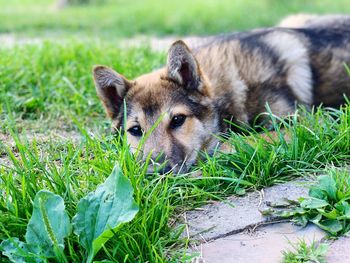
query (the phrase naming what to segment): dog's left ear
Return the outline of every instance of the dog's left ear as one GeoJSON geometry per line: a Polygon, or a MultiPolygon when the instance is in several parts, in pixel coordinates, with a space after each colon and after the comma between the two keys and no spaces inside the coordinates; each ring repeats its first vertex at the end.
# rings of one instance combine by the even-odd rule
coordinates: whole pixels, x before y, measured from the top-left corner
{"type": "Polygon", "coordinates": [[[123,100],[126,94],[131,87],[132,83],[124,77],[110,68],[103,66],[95,66],[93,70],[93,75],[97,93],[103,103],[107,113],[110,118],[114,121],[116,126],[120,126],[119,120],[121,115],[123,104],[123,100]]]}
{"type": "Polygon", "coordinates": [[[179,40],[173,43],[168,52],[167,63],[167,76],[186,88],[191,91],[201,91],[203,85],[201,77],[200,69],[195,57],[187,46],[183,41],[179,40]]]}

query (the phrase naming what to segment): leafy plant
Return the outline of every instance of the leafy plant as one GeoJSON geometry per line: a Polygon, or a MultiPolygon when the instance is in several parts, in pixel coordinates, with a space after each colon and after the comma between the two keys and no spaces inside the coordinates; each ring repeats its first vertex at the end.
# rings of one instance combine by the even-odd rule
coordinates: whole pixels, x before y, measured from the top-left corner
{"type": "MultiPolygon", "coordinates": [[[[133,198],[133,189],[131,184],[127,178],[123,175],[119,167],[116,166],[107,180],[95,190],[79,201],[77,208],[77,213],[73,219],[74,233],[78,235],[80,244],[86,249],[88,253],[87,262],[91,262],[96,254],[107,241],[113,236],[120,225],[133,219],[138,211],[138,207],[133,198]]],[[[46,262],[48,258],[55,258],[59,262],[68,262],[64,254],[64,240],[71,232],[71,224],[65,208],[63,199],[59,196],[45,190],[40,190],[35,197],[33,212],[32,216],[27,226],[27,231],[25,237],[26,242],[22,242],[17,238],[10,238],[1,242],[0,249],[12,262],[46,262]]]]}
{"type": "Polygon", "coordinates": [[[138,207],[132,197],[133,193],[133,189],[128,179],[122,175],[122,173],[119,167],[115,167],[111,174],[104,183],[97,188],[94,192],[90,193],[85,197],[79,201],[77,208],[77,213],[73,220],[74,231],[79,237],[79,242],[88,252],[88,258],[87,262],[92,262],[92,259],[105,243],[112,237],[119,226],[123,223],[131,221],[135,216],[138,211],[138,207]]]}
{"type": "Polygon", "coordinates": [[[338,236],[350,231],[350,180],[349,171],[345,170],[344,171],[333,169],[328,174],[319,177],[316,184],[309,188],[309,196],[305,198],[300,198],[295,207],[288,211],[281,212],[281,216],[286,217],[291,217],[298,223],[304,226],[310,221],[329,233],[332,236],[338,236]]]}
{"type": "Polygon", "coordinates": [[[17,238],[11,238],[2,242],[0,248],[3,252],[4,255],[8,256],[11,261],[16,262],[44,262],[43,259],[56,257],[61,262],[67,262],[63,253],[64,247],[64,239],[71,233],[71,226],[67,212],[65,210],[64,202],[61,197],[50,192],[49,191],[41,190],[36,195],[34,202],[33,214],[27,226],[27,229],[25,237],[26,242],[22,242],[17,238]]]}
{"type": "Polygon", "coordinates": [[[328,248],[328,244],[318,244],[317,246],[316,242],[312,242],[309,246],[304,240],[300,240],[299,243],[295,244],[291,244],[293,249],[293,251],[283,251],[283,263],[318,263],[324,263],[325,261],[325,256],[327,252],[328,248]]]}

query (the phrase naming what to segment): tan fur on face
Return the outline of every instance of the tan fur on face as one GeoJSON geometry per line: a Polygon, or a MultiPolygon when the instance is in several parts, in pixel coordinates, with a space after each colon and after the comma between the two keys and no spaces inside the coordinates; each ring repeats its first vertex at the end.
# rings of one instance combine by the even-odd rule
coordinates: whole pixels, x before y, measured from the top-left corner
{"type": "MultiPolygon", "coordinates": [[[[186,104],[186,100],[177,101],[176,99],[183,90],[173,83],[166,79],[164,69],[145,75],[135,80],[135,84],[127,95],[126,100],[127,105],[130,105],[126,125],[126,131],[136,125],[140,125],[147,137],[141,147],[139,146],[141,139],[127,132],[127,139],[131,149],[134,153],[139,149],[141,154],[138,157],[145,159],[150,156],[154,160],[160,163],[167,159],[167,164],[171,166],[175,172],[180,170],[185,171],[196,161],[199,152],[209,146],[211,147],[216,141],[212,135],[218,131],[218,120],[211,107],[211,99],[203,95],[188,95],[189,97],[194,96],[197,101],[206,107],[208,113],[199,119],[193,113],[191,107],[186,104]],[[187,116],[183,125],[176,129],[170,129],[169,127],[172,117],[180,114],[187,116]],[[148,109],[153,106],[152,110],[148,109]],[[154,125],[159,122],[157,126],[154,125]]],[[[157,168],[156,164],[153,168],[157,168]]]]}
{"type": "MultiPolygon", "coordinates": [[[[168,160],[168,164],[172,166],[174,171],[178,171],[183,165],[185,170],[196,161],[199,151],[203,149],[203,145],[214,140],[212,135],[217,132],[215,123],[211,120],[204,122],[191,115],[191,110],[184,105],[178,105],[171,107],[169,103],[162,105],[158,115],[152,118],[146,115],[141,109],[143,107],[136,107],[133,111],[132,116],[137,116],[140,124],[145,133],[149,133],[141,149],[143,159],[147,158],[148,155],[151,154],[152,159],[156,160],[161,153],[168,160]],[[169,129],[169,126],[172,116],[182,114],[188,116],[182,126],[174,130],[169,129]],[[179,155],[171,151],[176,143],[183,150],[183,154],[179,155]],[[154,126],[159,117],[161,118],[160,122],[156,127],[154,126]],[[134,112],[136,108],[138,111],[134,112]]],[[[138,149],[141,138],[135,137],[128,133],[127,136],[128,142],[133,152],[134,152],[138,149]]],[[[132,120],[127,122],[127,127],[131,127],[136,123],[132,120]]]]}

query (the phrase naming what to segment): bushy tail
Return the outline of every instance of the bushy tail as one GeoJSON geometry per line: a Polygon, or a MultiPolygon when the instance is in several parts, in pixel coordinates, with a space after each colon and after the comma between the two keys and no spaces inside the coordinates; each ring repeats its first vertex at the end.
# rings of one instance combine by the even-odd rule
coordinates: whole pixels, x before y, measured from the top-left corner
{"type": "Polygon", "coordinates": [[[288,16],[282,20],[280,22],[277,26],[279,27],[296,28],[301,28],[306,26],[313,21],[319,17],[318,15],[306,14],[294,14],[296,15],[292,15],[288,16]]]}

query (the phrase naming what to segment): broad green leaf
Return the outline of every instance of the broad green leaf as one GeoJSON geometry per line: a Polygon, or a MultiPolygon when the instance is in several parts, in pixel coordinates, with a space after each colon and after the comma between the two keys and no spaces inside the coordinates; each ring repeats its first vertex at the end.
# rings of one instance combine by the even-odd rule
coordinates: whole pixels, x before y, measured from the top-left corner
{"type": "Polygon", "coordinates": [[[30,254],[31,248],[25,243],[21,241],[17,238],[12,238],[3,241],[0,246],[0,251],[1,249],[3,255],[8,257],[11,262],[18,263],[39,263],[44,262],[44,261],[34,255],[30,254]]]}
{"type": "Polygon", "coordinates": [[[340,202],[334,205],[334,206],[340,213],[344,214],[346,207],[346,206],[350,205],[346,202],[342,201],[343,202],[340,202]]]}
{"type": "Polygon", "coordinates": [[[350,177],[349,175],[346,179],[346,183],[348,188],[346,189],[350,190],[350,177]]]}
{"type": "Polygon", "coordinates": [[[304,215],[300,216],[296,216],[294,219],[294,221],[296,224],[301,226],[304,227],[307,225],[308,221],[307,217],[304,215]]]}
{"type": "Polygon", "coordinates": [[[333,177],[329,175],[324,175],[326,176],[321,176],[318,181],[318,185],[316,187],[326,192],[328,196],[329,200],[337,201],[337,196],[336,194],[337,190],[336,183],[333,177]]]}
{"type": "Polygon", "coordinates": [[[345,206],[344,212],[344,216],[346,219],[350,219],[350,204],[349,204],[345,206]]]}
{"type": "Polygon", "coordinates": [[[300,215],[308,214],[308,211],[301,207],[296,207],[294,211],[298,213],[300,215]]]}
{"type": "Polygon", "coordinates": [[[317,214],[315,217],[308,219],[313,223],[314,223],[318,225],[318,224],[322,218],[322,215],[321,214],[317,214]]]}
{"type": "Polygon", "coordinates": [[[32,216],[27,226],[26,236],[25,234],[26,243],[39,248],[39,253],[49,257],[59,256],[62,254],[64,247],[64,239],[71,233],[71,226],[68,214],[65,209],[64,201],[60,196],[45,190],[41,190],[36,195],[34,200],[32,216]]]}
{"type": "Polygon", "coordinates": [[[337,200],[343,200],[341,199],[346,198],[346,194],[339,190],[337,190],[337,200]]]}
{"type": "Polygon", "coordinates": [[[323,192],[325,191],[323,191],[317,187],[314,186],[310,188],[309,192],[309,196],[314,198],[321,199],[325,199],[326,197],[325,193],[323,192]]]}
{"type": "Polygon", "coordinates": [[[339,215],[338,211],[336,209],[332,209],[330,212],[326,212],[322,210],[319,210],[317,211],[328,219],[333,219],[333,220],[337,219],[337,218],[339,215]]]}
{"type": "Polygon", "coordinates": [[[66,260],[63,254],[64,244],[64,238],[68,236],[71,231],[71,227],[68,215],[65,209],[64,203],[61,197],[48,191],[42,190],[36,194],[33,205],[33,214],[27,226],[26,237],[25,235],[26,242],[19,241],[19,238],[14,238],[8,239],[2,242],[0,248],[3,252],[3,255],[7,256],[12,262],[24,262],[33,263],[47,262],[47,258],[55,257],[59,261],[66,261],[66,260]]]}
{"type": "Polygon", "coordinates": [[[301,207],[311,209],[313,209],[325,207],[330,204],[326,201],[321,199],[312,198],[308,198],[310,199],[306,199],[300,203],[301,207]]]}
{"type": "Polygon", "coordinates": [[[350,204],[344,201],[335,205],[336,209],[343,215],[337,218],[339,219],[350,219],[350,204]]]}
{"type": "Polygon", "coordinates": [[[343,232],[343,233],[347,233],[350,232],[350,224],[347,224],[344,229],[343,232]]]}
{"type": "Polygon", "coordinates": [[[316,224],[321,228],[333,235],[337,235],[337,233],[343,230],[343,225],[337,220],[324,220],[317,223],[316,224]]]}
{"type": "Polygon", "coordinates": [[[92,262],[93,258],[101,248],[114,234],[119,226],[123,223],[131,221],[135,216],[138,211],[138,207],[133,198],[133,189],[131,184],[127,178],[122,173],[122,172],[117,165],[113,170],[111,174],[104,183],[99,186],[95,191],[88,194],[87,196],[80,200],[77,206],[77,213],[73,219],[74,232],[79,236],[79,242],[88,252],[88,258],[87,262],[92,262]]]}

